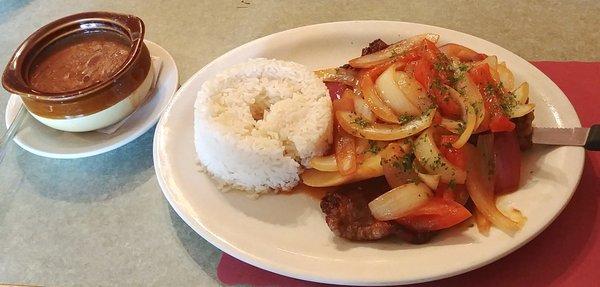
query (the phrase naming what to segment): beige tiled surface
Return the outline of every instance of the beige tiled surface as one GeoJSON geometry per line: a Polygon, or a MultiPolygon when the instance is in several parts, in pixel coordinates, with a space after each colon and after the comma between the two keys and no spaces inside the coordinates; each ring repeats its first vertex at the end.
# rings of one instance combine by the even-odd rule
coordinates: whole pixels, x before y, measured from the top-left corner
{"type": "MultiPolygon", "coordinates": [[[[164,200],[152,170],[152,130],[135,141],[117,150],[91,158],[76,160],[53,160],[32,155],[13,145],[0,168],[0,283],[51,285],[143,285],[198,286],[215,285],[215,267],[220,253],[185,225],[164,200]]],[[[45,23],[65,15],[86,10],[109,10],[137,14],[147,23],[147,38],[161,45],[172,53],[179,67],[181,83],[215,57],[243,43],[271,33],[303,25],[344,20],[378,19],[417,22],[450,28],[478,36],[496,43],[529,60],[571,60],[600,61],[600,1],[457,1],[269,1],[247,0],[248,4],[237,1],[46,1],[0,0],[0,63],[6,63],[13,50],[26,36],[45,23]]],[[[4,108],[8,98],[2,89],[0,93],[0,118],[4,119],[4,108]]]]}

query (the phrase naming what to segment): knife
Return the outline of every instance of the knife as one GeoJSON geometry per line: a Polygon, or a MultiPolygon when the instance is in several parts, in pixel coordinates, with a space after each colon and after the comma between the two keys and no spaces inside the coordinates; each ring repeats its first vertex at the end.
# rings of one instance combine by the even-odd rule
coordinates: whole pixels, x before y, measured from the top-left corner
{"type": "Polygon", "coordinates": [[[594,125],[590,128],[553,128],[533,127],[532,141],[536,144],[552,145],[583,146],[586,150],[595,151],[600,150],[600,125],[594,125]]]}

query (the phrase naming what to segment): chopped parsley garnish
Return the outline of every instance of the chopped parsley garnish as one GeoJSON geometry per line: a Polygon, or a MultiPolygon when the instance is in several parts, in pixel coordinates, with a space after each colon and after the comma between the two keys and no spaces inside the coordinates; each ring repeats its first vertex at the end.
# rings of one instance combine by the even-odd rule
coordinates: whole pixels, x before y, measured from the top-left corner
{"type": "Polygon", "coordinates": [[[405,171],[408,171],[413,169],[413,162],[415,158],[415,155],[412,153],[407,153],[409,154],[405,154],[402,159],[402,166],[405,171]]]}
{"type": "Polygon", "coordinates": [[[472,102],[471,105],[472,108],[476,114],[479,114],[481,112],[481,108],[479,104],[475,102],[472,102]]]}
{"type": "Polygon", "coordinates": [[[370,122],[367,120],[361,117],[356,117],[353,122],[355,124],[363,128],[370,126],[370,122]]]}
{"type": "Polygon", "coordinates": [[[465,128],[465,123],[463,122],[459,122],[458,124],[458,128],[457,132],[460,134],[462,134],[465,130],[466,126],[465,128]]]}
{"type": "Polygon", "coordinates": [[[500,105],[505,114],[508,115],[512,114],[512,110],[518,105],[517,101],[514,95],[512,94],[507,94],[501,98],[501,102],[500,105]]]}
{"type": "Polygon", "coordinates": [[[343,74],[344,70],[343,68],[337,67],[336,66],[335,71],[336,75],[340,75],[343,74]]]}
{"type": "Polygon", "coordinates": [[[439,157],[435,157],[437,158],[435,159],[433,164],[437,167],[440,167],[445,164],[443,163],[440,156],[437,156],[439,157]]]}
{"type": "Polygon", "coordinates": [[[504,94],[504,90],[503,85],[501,82],[496,85],[492,84],[493,83],[488,83],[485,88],[484,91],[485,96],[499,95],[503,95],[504,94]]]}
{"type": "Polygon", "coordinates": [[[456,186],[456,182],[454,178],[453,178],[449,181],[448,186],[450,189],[454,190],[456,186]]]}
{"type": "Polygon", "coordinates": [[[443,92],[447,92],[448,90],[448,88],[442,84],[442,83],[439,78],[435,78],[431,83],[430,87],[432,88],[430,89],[435,89],[439,90],[443,92]]]}
{"type": "Polygon", "coordinates": [[[426,165],[428,165],[431,169],[436,170],[443,168],[447,169],[446,165],[443,161],[440,156],[435,157],[432,162],[429,158],[421,157],[420,159],[420,163],[425,166],[426,165]]]}
{"type": "Polygon", "coordinates": [[[452,71],[451,63],[448,57],[445,56],[447,55],[442,54],[438,54],[438,55],[435,62],[433,63],[433,67],[436,71],[443,72],[445,71],[450,72],[452,71]]]}
{"type": "Polygon", "coordinates": [[[466,72],[469,68],[470,67],[465,64],[461,63],[460,62],[456,68],[455,66],[454,72],[450,75],[449,80],[450,84],[454,86],[455,85],[462,80],[465,76],[466,72]]]}
{"type": "Polygon", "coordinates": [[[433,68],[437,71],[443,71],[447,69],[447,65],[444,63],[440,61],[436,61],[433,65],[433,68]]]}
{"type": "Polygon", "coordinates": [[[432,89],[433,88],[439,89],[441,88],[441,84],[440,80],[436,78],[436,79],[433,80],[430,85],[432,89]]]}
{"type": "Polygon", "coordinates": [[[413,168],[413,162],[416,156],[412,153],[408,153],[400,157],[394,157],[395,160],[392,162],[392,166],[405,172],[411,171],[413,168]]]}
{"type": "Polygon", "coordinates": [[[455,86],[460,80],[460,78],[455,76],[456,75],[450,75],[452,76],[448,78],[448,80],[451,86],[455,86]]]}
{"type": "Polygon", "coordinates": [[[405,124],[415,119],[415,115],[403,114],[399,116],[398,119],[400,123],[401,124],[405,124]]]}
{"type": "Polygon", "coordinates": [[[369,141],[369,146],[368,151],[374,154],[376,154],[380,152],[382,148],[380,147],[376,141],[370,140],[369,141]]]}
{"type": "Polygon", "coordinates": [[[452,148],[453,146],[452,147],[452,142],[448,142],[444,143],[444,146],[448,148],[452,148]]]}
{"type": "Polygon", "coordinates": [[[496,87],[490,83],[488,83],[485,88],[484,91],[487,96],[492,95],[495,93],[495,89],[496,87]]]}

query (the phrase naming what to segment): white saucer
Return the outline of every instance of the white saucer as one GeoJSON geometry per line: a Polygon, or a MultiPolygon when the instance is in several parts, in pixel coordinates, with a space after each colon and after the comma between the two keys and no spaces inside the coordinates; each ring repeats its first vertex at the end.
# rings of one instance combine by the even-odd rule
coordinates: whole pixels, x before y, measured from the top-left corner
{"type": "MultiPolygon", "coordinates": [[[[146,132],[156,123],[178,87],[178,69],[171,55],[160,46],[150,41],[145,40],[151,56],[161,57],[162,69],[156,84],[156,90],[153,98],[132,114],[118,130],[111,134],[96,132],[73,133],[56,130],[42,124],[30,116],[26,119],[14,139],[19,146],[32,153],[45,157],[66,159],[87,157],[107,152],[127,144],[146,132]]],[[[22,102],[19,96],[13,94],[7,104],[5,116],[6,127],[13,120],[22,102]]]]}

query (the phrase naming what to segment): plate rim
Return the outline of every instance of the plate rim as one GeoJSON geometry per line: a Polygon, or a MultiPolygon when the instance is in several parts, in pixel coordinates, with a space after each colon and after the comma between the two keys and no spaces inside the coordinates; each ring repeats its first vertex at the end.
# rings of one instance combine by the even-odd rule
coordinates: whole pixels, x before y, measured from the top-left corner
{"type": "Polygon", "coordinates": [[[571,147],[577,154],[579,161],[577,176],[577,182],[569,192],[568,198],[565,202],[549,221],[523,241],[487,259],[467,267],[439,274],[435,276],[413,280],[401,280],[400,278],[387,280],[345,280],[344,277],[324,276],[317,274],[308,274],[300,268],[293,268],[288,265],[280,264],[269,258],[262,258],[241,249],[211,233],[201,222],[196,221],[180,209],[174,198],[167,182],[163,177],[164,173],[159,163],[160,157],[159,153],[160,139],[166,117],[164,115],[168,114],[175,102],[182,96],[182,92],[201,74],[215,62],[237,52],[258,41],[264,41],[269,38],[300,30],[316,28],[331,25],[345,25],[351,23],[355,24],[366,23],[370,25],[378,23],[390,23],[408,25],[415,25],[460,34],[464,36],[473,37],[488,44],[506,51],[514,57],[523,60],[533,67],[548,82],[553,86],[568,103],[567,107],[575,117],[576,126],[582,126],[579,117],[569,99],[560,88],[543,72],[526,60],[511,51],[480,37],[443,27],[411,22],[380,20],[352,20],[348,21],[327,22],[297,27],[274,33],[255,39],[236,47],[213,59],[190,77],[185,82],[177,91],[158,122],[153,141],[153,158],[155,171],[160,188],[168,202],[184,222],[215,247],[239,260],[265,270],[288,277],[322,283],[373,286],[386,286],[426,282],[450,277],[469,272],[496,261],[504,257],[522,247],[538,236],[542,232],[559,216],[570,201],[581,180],[585,159],[585,150],[581,147],[571,147]]]}
{"type": "MultiPolygon", "coordinates": [[[[119,148],[133,141],[151,129],[155,125],[157,124],[160,118],[173,99],[178,90],[179,78],[179,73],[177,65],[171,54],[165,49],[163,47],[152,41],[144,39],[144,42],[148,45],[160,51],[161,54],[167,56],[165,60],[173,65],[173,72],[175,75],[177,83],[173,91],[168,91],[164,96],[169,98],[167,102],[160,107],[160,110],[156,117],[149,121],[145,121],[142,125],[128,136],[124,137],[123,139],[112,144],[101,147],[93,150],[70,153],[54,153],[34,148],[24,143],[17,133],[13,139],[13,140],[18,146],[31,153],[42,157],[58,159],[73,159],[84,158],[99,155],[119,148]]],[[[9,104],[12,101],[20,101],[20,100],[18,95],[11,94],[5,109],[8,110],[9,104]]],[[[5,126],[8,122],[8,113],[5,113],[5,126]]]]}

